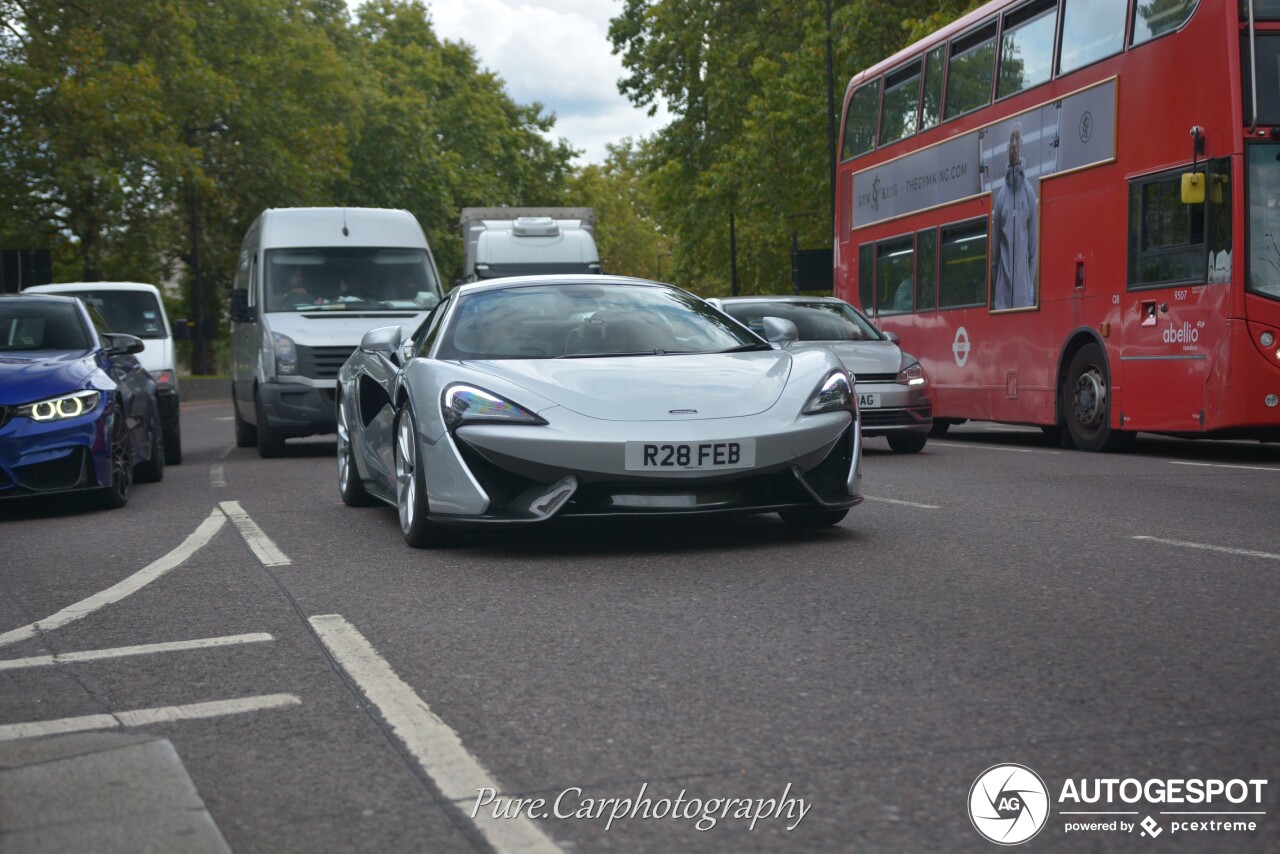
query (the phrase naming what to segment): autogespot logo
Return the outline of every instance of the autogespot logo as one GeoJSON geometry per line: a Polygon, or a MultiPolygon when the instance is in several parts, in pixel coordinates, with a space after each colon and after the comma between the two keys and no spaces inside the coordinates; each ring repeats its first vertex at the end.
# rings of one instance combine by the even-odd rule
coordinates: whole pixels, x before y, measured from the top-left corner
{"type": "Polygon", "coordinates": [[[1034,837],[1046,824],[1049,816],[1049,797],[1046,785],[1036,772],[1024,766],[1016,764],[1000,764],[987,769],[974,782],[969,795],[969,814],[976,831],[992,842],[1007,846],[1020,844],[1034,837]]]}

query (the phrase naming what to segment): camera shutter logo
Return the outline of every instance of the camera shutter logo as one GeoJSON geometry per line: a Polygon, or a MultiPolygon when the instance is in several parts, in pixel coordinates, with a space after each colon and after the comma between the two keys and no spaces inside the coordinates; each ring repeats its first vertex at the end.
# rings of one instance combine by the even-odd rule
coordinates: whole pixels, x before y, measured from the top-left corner
{"type": "Polygon", "coordinates": [[[1048,822],[1050,802],[1047,787],[1038,774],[1025,766],[1014,764],[1000,764],[987,769],[974,782],[969,794],[968,810],[971,821],[978,832],[991,842],[1008,846],[1020,844],[1034,837],[1048,822]]]}

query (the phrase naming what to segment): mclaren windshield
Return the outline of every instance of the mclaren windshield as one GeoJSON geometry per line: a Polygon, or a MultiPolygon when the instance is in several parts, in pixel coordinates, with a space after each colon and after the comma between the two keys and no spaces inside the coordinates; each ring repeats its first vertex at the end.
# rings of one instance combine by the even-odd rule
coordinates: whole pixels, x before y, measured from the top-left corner
{"type": "Polygon", "coordinates": [[[769,345],[696,296],[673,287],[650,285],[565,283],[483,290],[463,295],[442,336],[437,358],[456,360],[583,358],[616,356],[718,353],[747,348],[768,349],[769,345]]]}

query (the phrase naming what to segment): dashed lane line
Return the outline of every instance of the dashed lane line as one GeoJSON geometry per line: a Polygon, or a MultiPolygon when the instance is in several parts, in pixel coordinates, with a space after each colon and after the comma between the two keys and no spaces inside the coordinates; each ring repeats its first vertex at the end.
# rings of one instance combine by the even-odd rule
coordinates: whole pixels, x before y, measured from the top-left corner
{"type": "MultiPolygon", "coordinates": [[[[395,734],[435,783],[444,797],[458,804],[476,798],[478,791],[486,788],[501,791],[489,772],[467,751],[457,733],[435,714],[428,705],[395,672],[361,633],[340,615],[311,616],[309,622],[332,656],[377,709],[395,734]]],[[[473,818],[465,813],[485,839],[498,854],[511,852],[557,854],[562,850],[527,817],[498,818],[482,810],[473,818]]]]}
{"type": "Polygon", "coordinates": [[[1280,554],[1222,546],[1159,538],[1148,536],[1134,536],[1132,539],[1177,547],[1211,551],[1233,555],[1275,560],[1280,560],[1280,554]]]}
{"type": "Polygon", "coordinates": [[[934,505],[915,502],[902,500],[863,495],[864,500],[869,501],[899,505],[908,506],[923,509],[941,509],[940,505],[934,505]]]}
{"type": "Polygon", "coordinates": [[[1239,469],[1280,473],[1280,467],[1271,467],[1227,464],[1207,463],[1184,461],[1168,461],[1174,465],[1201,467],[1207,467],[1231,469],[1239,469]]]}
{"type": "Polygon", "coordinates": [[[223,462],[234,448],[234,445],[229,445],[217,454],[209,468],[210,486],[213,488],[222,488],[226,487],[225,473],[223,462]]]}
{"type": "Polygon", "coordinates": [[[142,726],[211,718],[300,705],[301,701],[295,694],[273,694],[191,704],[149,708],[52,720],[0,725],[0,742],[50,735],[95,730],[142,726]]]}
{"type": "Polygon", "coordinates": [[[211,540],[227,520],[223,512],[216,508],[179,546],[141,570],[109,588],[61,610],[51,616],[37,622],[0,634],[0,647],[36,636],[39,632],[55,629],[85,617],[107,606],[125,598],[176,568],[211,540]]]}
{"type": "Polygon", "coordinates": [[[0,671],[91,661],[170,652],[217,648],[242,644],[272,641],[274,637],[266,632],[237,635],[130,646],[96,650],[73,652],[0,661],[0,671]]]}
{"type": "Polygon", "coordinates": [[[939,442],[930,439],[928,445],[947,448],[956,448],[1021,453],[1056,454],[1060,451],[1041,449],[1017,448],[989,445],[977,443],[955,443],[939,442]]]}
{"type": "Polygon", "coordinates": [[[267,567],[292,565],[291,561],[247,514],[236,501],[220,502],[221,509],[232,521],[249,547],[262,564],[267,567]]]}

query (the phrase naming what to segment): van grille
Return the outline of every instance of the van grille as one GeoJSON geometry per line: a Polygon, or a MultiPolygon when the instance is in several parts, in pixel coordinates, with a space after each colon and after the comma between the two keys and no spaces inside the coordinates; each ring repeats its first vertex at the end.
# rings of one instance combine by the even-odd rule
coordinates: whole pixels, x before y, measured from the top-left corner
{"type": "Polygon", "coordinates": [[[315,379],[332,379],[337,377],[341,367],[352,354],[355,348],[339,346],[335,347],[312,347],[297,345],[300,375],[315,379]]]}

